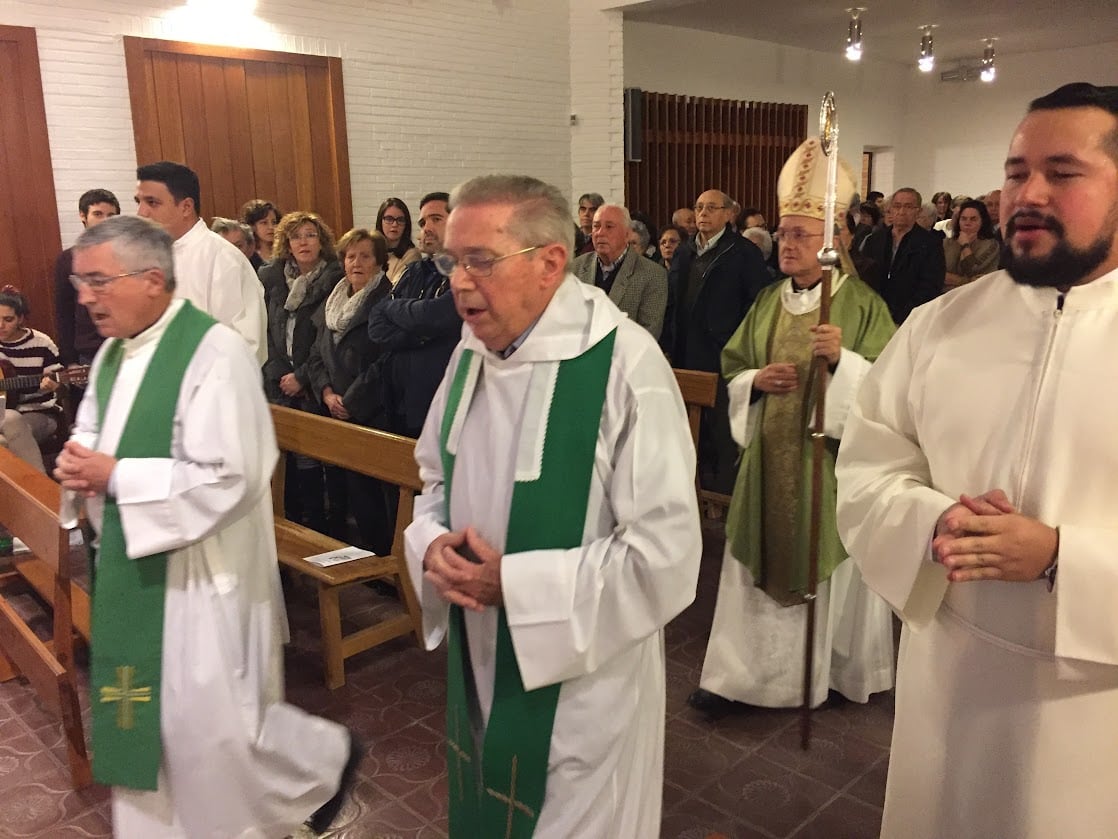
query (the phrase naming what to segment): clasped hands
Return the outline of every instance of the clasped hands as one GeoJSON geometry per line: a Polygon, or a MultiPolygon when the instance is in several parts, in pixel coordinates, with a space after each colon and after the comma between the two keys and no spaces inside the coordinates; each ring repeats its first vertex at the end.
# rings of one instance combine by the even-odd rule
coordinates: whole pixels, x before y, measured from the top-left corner
{"type": "Polygon", "coordinates": [[[1056,558],[1058,547],[1058,534],[1056,529],[1018,513],[1002,490],[995,489],[976,497],[961,495],[960,500],[945,511],[938,520],[932,545],[933,557],[948,569],[948,579],[953,582],[980,580],[999,580],[1015,582],[1029,582],[1039,579],[1056,558]]]}
{"type": "Polygon", "coordinates": [[[502,556],[478,534],[472,526],[460,531],[452,531],[439,536],[429,544],[423,560],[424,576],[436,589],[440,597],[446,602],[479,612],[490,606],[499,606],[502,601],[500,568],[502,556]],[[474,562],[464,556],[471,553],[480,561],[474,562]]]}
{"type": "MultiPolygon", "coordinates": [[[[776,362],[761,368],[754,377],[753,387],[765,393],[779,395],[795,392],[798,388],[798,372],[795,364],[784,362],[776,362]]],[[[824,357],[830,366],[837,364],[840,358],[842,346],[842,331],[839,326],[832,324],[824,324],[811,327],[813,335],[811,348],[813,357],[824,357]]]]}
{"type": "Polygon", "coordinates": [[[107,493],[108,484],[117,461],[112,455],[94,451],[72,440],[66,442],[56,461],[54,476],[61,484],[63,488],[75,491],[86,497],[107,493]]]}

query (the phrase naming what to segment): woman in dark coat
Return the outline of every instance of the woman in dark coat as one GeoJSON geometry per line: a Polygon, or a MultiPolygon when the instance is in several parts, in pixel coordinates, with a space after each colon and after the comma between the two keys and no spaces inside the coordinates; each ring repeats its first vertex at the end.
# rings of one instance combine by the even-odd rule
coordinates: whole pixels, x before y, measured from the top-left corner
{"type": "MultiPolygon", "coordinates": [[[[377,364],[379,349],[368,337],[368,319],[371,308],[388,295],[391,287],[384,270],[388,257],[388,245],[382,234],[356,228],[345,234],[338,243],[338,250],[345,272],[314,316],[318,334],[307,364],[311,390],[323,412],[336,419],[373,427],[383,424],[383,404],[377,364]]],[[[331,519],[347,506],[354,514],[363,547],[385,556],[392,548],[393,530],[384,485],[376,479],[329,465],[326,469],[327,490],[330,499],[331,519]]]]}
{"type": "MultiPolygon", "coordinates": [[[[268,356],[263,368],[264,389],[270,402],[297,409],[318,412],[318,404],[313,392],[307,363],[317,335],[313,318],[343,275],[343,270],[337,259],[332,231],[318,215],[297,210],[284,216],[276,230],[272,262],[260,268],[260,279],[264,285],[268,324],[267,336],[268,356]]],[[[322,464],[299,455],[288,462],[285,501],[286,517],[321,532],[327,532],[322,464]]]]}

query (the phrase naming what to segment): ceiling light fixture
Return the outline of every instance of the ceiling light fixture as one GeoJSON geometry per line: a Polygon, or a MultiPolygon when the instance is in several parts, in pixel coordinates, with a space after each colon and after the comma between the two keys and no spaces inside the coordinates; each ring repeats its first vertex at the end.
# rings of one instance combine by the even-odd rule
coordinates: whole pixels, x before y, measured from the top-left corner
{"type": "Polygon", "coordinates": [[[996,79],[995,53],[994,42],[998,39],[994,38],[987,38],[985,41],[985,47],[981,63],[980,79],[984,82],[992,82],[996,79]]]}
{"type": "Polygon", "coordinates": [[[934,23],[920,27],[922,32],[920,44],[920,50],[918,62],[919,70],[923,72],[931,72],[935,65],[933,35],[932,31],[936,26],[934,23]]]}
{"type": "Polygon", "coordinates": [[[849,22],[845,53],[847,59],[853,61],[859,61],[862,55],[862,30],[860,16],[866,9],[862,6],[845,9],[852,16],[849,22]]]}

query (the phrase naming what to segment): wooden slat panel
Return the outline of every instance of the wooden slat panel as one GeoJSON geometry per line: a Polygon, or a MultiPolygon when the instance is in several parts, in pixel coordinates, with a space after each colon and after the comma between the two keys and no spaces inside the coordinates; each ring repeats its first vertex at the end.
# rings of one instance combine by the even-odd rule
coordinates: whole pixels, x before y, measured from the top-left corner
{"type": "Polygon", "coordinates": [[[6,209],[0,212],[0,277],[18,286],[28,298],[31,310],[29,324],[52,334],[54,301],[53,264],[61,247],[55,191],[35,29],[0,25],[0,146],[0,185],[8,199],[6,209]]]}
{"type": "Polygon", "coordinates": [[[328,68],[305,67],[306,97],[309,104],[308,124],[310,144],[310,160],[317,197],[314,205],[338,237],[352,227],[351,210],[348,215],[341,212],[341,203],[337,186],[339,182],[335,156],[330,152],[334,146],[333,115],[328,68]]]}
{"type": "MultiPolygon", "coordinates": [[[[156,97],[155,101],[162,159],[183,163],[187,162],[182,123],[182,104],[180,98],[178,79],[178,66],[175,56],[152,53],[151,58],[156,97]]],[[[137,162],[142,165],[156,161],[142,159],[137,162]]]]}
{"type": "Polygon", "coordinates": [[[214,58],[196,59],[201,90],[205,93],[201,108],[203,128],[208,150],[209,176],[208,187],[204,181],[202,187],[205,215],[210,218],[216,215],[235,218],[243,201],[238,201],[234,171],[234,158],[247,159],[250,151],[237,146],[231,136],[229,118],[230,112],[226,90],[223,60],[214,58]]]}
{"type": "MultiPolygon", "coordinates": [[[[246,62],[224,58],[220,62],[224,83],[226,111],[227,143],[231,153],[234,203],[231,214],[239,215],[240,208],[245,202],[259,196],[254,161],[256,151],[251,124],[251,109],[246,78],[246,62]]],[[[271,195],[271,191],[259,193],[261,195],[271,195]]]]}
{"type": "Polygon", "coordinates": [[[151,57],[144,50],[143,39],[125,36],[123,40],[124,46],[137,159],[146,163],[165,159],[162,150],[160,137],[154,73],[151,57]]]}
{"type": "MultiPolygon", "coordinates": [[[[290,117],[293,156],[291,176],[296,192],[296,206],[317,209],[322,205],[316,200],[310,124],[312,117],[308,102],[307,81],[303,67],[290,66],[283,68],[287,89],[287,102],[284,110],[290,117]]],[[[337,231],[336,226],[332,224],[336,236],[345,231],[337,231]]]]}
{"type": "Polygon", "coordinates": [[[344,93],[341,58],[331,58],[327,60],[330,82],[330,100],[331,104],[330,123],[333,134],[333,154],[332,158],[336,174],[334,181],[336,185],[340,228],[347,230],[353,227],[352,201],[348,146],[348,133],[344,100],[344,93]]]}
{"type": "Polygon", "coordinates": [[[771,223],[777,218],[776,179],[785,160],[806,136],[807,106],[714,99],[643,92],[643,162],[626,164],[626,199],[631,209],[645,212],[659,224],[667,224],[675,208],[692,205],[697,196],[706,189],[722,189],[744,206],[758,206],[771,223]]]}
{"type": "Polygon", "coordinates": [[[268,65],[263,62],[244,62],[243,67],[245,76],[247,97],[246,108],[249,118],[253,155],[252,162],[257,196],[266,198],[278,204],[284,212],[295,210],[294,206],[281,204],[277,199],[278,183],[281,177],[276,161],[270,110],[267,104],[268,78],[268,65]],[[260,141],[259,138],[270,138],[267,142],[260,141]]]}
{"type": "Polygon", "coordinates": [[[340,59],[157,40],[131,38],[124,40],[139,162],[166,159],[184,162],[199,174],[204,215],[236,216],[242,203],[257,196],[272,200],[284,210],[305,209],[318,211],[338,233],[352,227],[352,206],[340,59]]]}
{"type": "Polygon", "coordinates": [[[264,106],[268,109],[270,118],[271,140],[276,177],[275,198],[286,211],[300,209],[311,210],[315,208],[300,206],[294,180],[293,117],[288,111],[286,71],[283,64],[269,62],[264,65],[266,69],[264,106]]]}
{"type": "MultiPolygon", "coordinates": [[[[212,93],[204,94],[199,59],[187,56],[175,59],[177,71],[184,154],[178,161],[188,163],[199,177],[201,202],[198,213],[210,218],[215,214],[213,202],[214,190],[210,149],[205,116],[205,101],[212,93]]],[[[226,139],[222,144],[228,144],[226,139]]]]}

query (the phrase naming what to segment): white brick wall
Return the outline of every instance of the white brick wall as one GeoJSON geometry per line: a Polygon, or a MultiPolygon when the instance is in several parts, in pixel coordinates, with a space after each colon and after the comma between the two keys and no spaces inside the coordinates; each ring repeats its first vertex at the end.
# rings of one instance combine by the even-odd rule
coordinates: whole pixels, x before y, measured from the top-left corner
{"type": "Polygon", "coordinates": [[[613,10],[601,11],[594,0],[570,0],[570,111],[578,120],[570,129],[571,199],[587,192],[599,192],[610,202],[624,203],[624,185],[623,103],[624,69],[622,12],[613,10]]]}
{"type": "Polygon", "coordinates": [[[536,175],[569,192],[571,184],[569,5],[561,0],[395,0],[259,0],[253,13],[240,12],[244,0],[192,0],[188,3],[97,0],[10,0],[0,5],[0,23],[36,27],[63,243],[69,245],[80,231],[76,199],[93,185],[110,188],[130,209],[136,162],[121,35],[136,35],[342,57],[355,224],[371,224],[381,199],[398,194],[418,213],[418,199],[427,191],[446,188],[481,171],[515,171],[536,175]]]}

